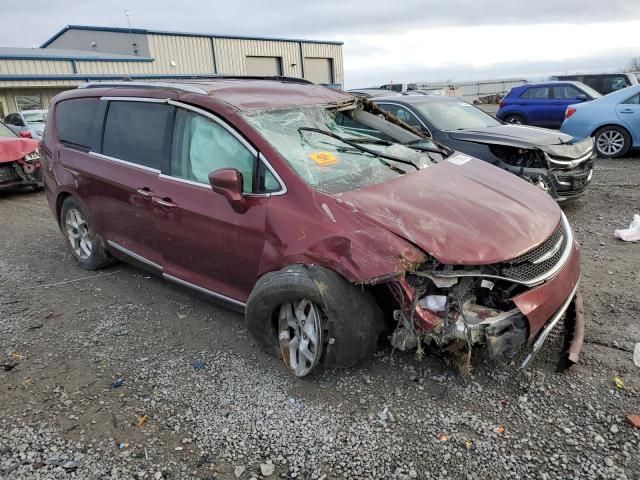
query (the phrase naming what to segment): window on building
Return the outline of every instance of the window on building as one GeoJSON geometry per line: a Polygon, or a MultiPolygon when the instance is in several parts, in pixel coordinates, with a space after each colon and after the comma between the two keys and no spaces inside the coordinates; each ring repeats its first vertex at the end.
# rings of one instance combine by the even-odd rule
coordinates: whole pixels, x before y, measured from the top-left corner
{"type": "Polygon", "coordinates": [[[167,130],[170,126],[173,118],[173,107],[165,104],[155,103],[120,101],[111,101],[108,108],[107,118],[105,124],[102,153],[108,156],[156,169],[161,169],[167,157],[165,146],[167,137],[167,130]]]}
{"type": "Polygon", "coordinates": [[[34,110],[43,109],[42,99],[40,95],[19,95],[15,97],[17,109],[20,111],[29,110],[34,110]]]}
{"type": "Polygon", "coordinates": [[[57,135],[59,142],[71,147],[83,149],[88,151],[95,147],[97,143],[97,136],[100,125],[100,119],[97,117],[100,100],[96,98],[82,98],[62,101],[55,106],[55,115],[57,135]]]}

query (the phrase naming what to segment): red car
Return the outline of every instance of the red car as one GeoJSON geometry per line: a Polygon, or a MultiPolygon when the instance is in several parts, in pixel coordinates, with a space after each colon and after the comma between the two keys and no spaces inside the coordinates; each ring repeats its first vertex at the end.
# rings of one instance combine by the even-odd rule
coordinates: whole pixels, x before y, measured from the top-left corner
{"type": "Polygon", "coordinates": [[[30,134],[26,136],[20,136],[11,131],[6,125],[0,122],[0,191],[25,187],[42,187],[42,173],[38,148],[39,142],[30,138],[30,134]]]}
{"type": "Polygon", "coordinates": [[[456,344],[463,349],[483,345],[494,358],[531,345],[526,365],[566,312],[567,341],[564,361],[577,362],[584,334],[584,320],[578,288],[580,261],[578,247],[566,218],[552,198],[534,186],[488,163],[446,149],[366,100],[298,79],[220,78],[182,83],[132,83],[92,84],[58,95],[52,103],[41,150],[45,167],[45,187],[49,205],[76,260],[86,269],[103,268],[115,258],[133,263],[245,312],[248,330],[261,348],[280,357],[296,376],[306,376],[320,363],[328,367],[348,367],[370,356],[383,334],[399,349],[456,344]]]}

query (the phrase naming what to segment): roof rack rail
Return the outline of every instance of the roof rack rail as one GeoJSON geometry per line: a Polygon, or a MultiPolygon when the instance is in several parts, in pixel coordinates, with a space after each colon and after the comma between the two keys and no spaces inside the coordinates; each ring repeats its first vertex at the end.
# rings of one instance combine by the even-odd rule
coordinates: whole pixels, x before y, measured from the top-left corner
{"type": "Polygon", "coordinates": [[[128,81],[125,80],[121,81],[88,82],[80,85],[77,87],[85,89],[90,88],[126,88],[130,87],[137,88],[162,88],[180,90],[191,93],[195,93],[207,95],[207,91],[201,88],[191,85],[175,82],[177,83],[169,82],[146,82],[128,81]]]}
{"type": "MultiPolygon", "coordinates": [[[[142,88],[161,88],[181,90],[189,93],[208,94],[206,90],[191,84],[171,81],[166,82],[152,81],[134,81],[124,76],[123,79],[114,81],[92,81],[79,85],[78,88],[125,88],[129,87],[142,88]]],[[[251,76],[229,75],[217,75],[213,74],[209,76],[180,77],[180,80],[198,80],[203,81],[232,79],[243,80],[269,80],[289,83],[310,84],[314,84],[312,81],[302,78],[283,76],[251,76]]]]}
{"type": "Polygon", "coordinates": [[[314,84],[314,82],[303,78],[286,76],[253,76],[231,75],[215,75],[209,78],[214,79],[235,79],[244,80],[242,79],[251,80],[270,80],[291,83],[310,84],[314,84]]]}

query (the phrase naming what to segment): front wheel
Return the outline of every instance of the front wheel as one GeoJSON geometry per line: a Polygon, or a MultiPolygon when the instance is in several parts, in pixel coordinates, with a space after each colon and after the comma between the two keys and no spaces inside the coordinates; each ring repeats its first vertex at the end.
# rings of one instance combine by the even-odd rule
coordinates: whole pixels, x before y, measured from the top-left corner
{"type": "Polygon", "coordinates": [[[258,280],[247,301],[246,316],[247,327],[251,336],[264,351],[280,358],[295,376],[302,377],[309,375],[320,365],[329,368],[344,368],[353,366],[371,356],[384,327],[382,312],[369,291],[356,287],[334,271],[311,265],[293,265],[279,271],[266,274],[258,280]]]}
{"type": "Polygon", "coordinates": [[[626,154],[631,146],[631,140],[627,131],[623,128],[615,126],[608,126],[600,129],[594,134],[596,151],[601,158],[617,158],[626,154]]]}

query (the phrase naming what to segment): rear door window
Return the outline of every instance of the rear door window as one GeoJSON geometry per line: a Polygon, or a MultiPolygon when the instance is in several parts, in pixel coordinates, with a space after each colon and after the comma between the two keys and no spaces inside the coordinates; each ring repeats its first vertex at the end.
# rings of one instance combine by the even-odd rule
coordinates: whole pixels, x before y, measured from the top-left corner
{"type": "Polygon", "coordinates": [[[623,104],[627,104],[638,105],[640,104],[640,93],[637,93],[624,101],[623,104]]]}
{"type": "Polygon", "coordinates": [[[57,136],[59,143],[69,147],[87,151],[97,149],[101,121],[102,119],[99,114],[101,101],[97,98],[81,98],[65,100],[57,104],[55,108],[55,123],[57,136]]]}
{"type": "Polygon", "coordinates": [[[549,98],[549,87],[534,87],[527,90],[528,95],[522,97],[536,100],[545,100],[549,98]]]}
{"type": "Polygon", "coordinates": [[[413,113],[404,107],[393,104],[379,103],[378,106],[382,109],[396,116],[397,118],[411,126],[421,130],[423,127],[421,123],[413,113]]]}
{"type": "Polygon", "coordinates": [[[580,95],[585,95],[574,87],[570,85],[564,85],[560,86],[553,86],[553,97],[556,99],[576,99],[580,95]]]}
{"type": "Polygon", "coordinates": [[[161,103],[154,103],[130,101],[111,101],[109,105],[104,129],[102,153],[108,156],[147,167],[162,170],[168,160],[168,149],[173,121],[174,107],[161,103]]]}

